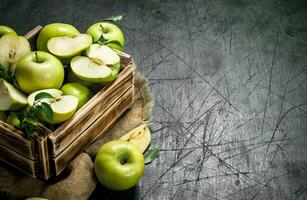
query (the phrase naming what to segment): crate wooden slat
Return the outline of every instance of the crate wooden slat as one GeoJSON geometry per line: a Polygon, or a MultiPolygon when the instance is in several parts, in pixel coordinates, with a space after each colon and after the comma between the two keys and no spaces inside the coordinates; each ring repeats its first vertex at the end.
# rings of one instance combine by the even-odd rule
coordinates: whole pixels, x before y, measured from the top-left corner
{"type": "MultiPolygon", "coordinates": [[[[47,180],[60,174],[71,160],[106,131],[134,102],[134,72],[135,68],[134,63],[129,55],[119,51],[115,50],[121,59],[121,70],[117,77],[113,82],[106,85],[80,109],[75,113],[73,117],[62,124],[53,132],[45,128],[42,133],[34,133],[30,139],[26,139],[25,134],[11,126],[0,120],[0,160],[34,177],[47,180]]],[[[36,39],[43,26],[38,26],[24,36],[30,41],[32,50],[35,50],[36,39]]]]}
{"type": "Polygon", "coordinates": [[[62,124],[54,133],[49,136],[52,146],[51,145],[52,156],[55,157],[61,152],[70,144],[95,121],[100,115],[104,113],[107,108],[110,107],[116,98],[122,96],[126,89],[133,84],[133,68],[130,62],[128,65],[113,83],[113,84],[100,91],[94,96],[90,102],[79,110],[77,112],[72,119],[62,124]],[[80,123],[74,123],[78,121],[80,123]],[[88,113],[91,112],[90,116],[88,113]]]}
{"type": "Polygon", "coordinates": [[[34,160],[34,158],[32,142],[24,137],[24,133],[20,131],[0,120],[0,144],[14,151],[31,160],[34,160]]]}
{"type": "Polygon", "coordinates": [[[36,172],[35,165],[34,161],[27,158],[18,153],[17,153],[6,146],[3,146],[1,143],[0,145],[0,160],[12,166],[29,175],[36,177],[36,172]]]}

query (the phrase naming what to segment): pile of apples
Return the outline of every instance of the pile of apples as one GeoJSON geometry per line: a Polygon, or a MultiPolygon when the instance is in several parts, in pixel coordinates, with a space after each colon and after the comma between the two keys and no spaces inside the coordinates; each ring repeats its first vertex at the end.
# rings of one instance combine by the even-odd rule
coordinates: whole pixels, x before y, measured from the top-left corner
{"type": "Polygon", "coordinates": [[[10,81],[5,76],[4,72],[0,70],[0,119],[18,128],[20,124],[17,117],[11,113],[17,110],[28,109],[34,106],[35,96],[42,92],[50,94],[53,98],[45,99],[43,101],[49,104],[53,112],[53,117],[51,121],[45,117],[41,117],[40,121],[47,124],[59,124],[71,118],[75,112],[87,102],[92,96],[95,89],[100,88],[107,83],[113,81],[118,75],[120,68],[120,58],[113,48],[122,51],[124,46],[124,38],[122,32],[118,26],[108,22],[102,22],[91,25],[85,33],[80,33],[76,28],[69,24],[57,23],[46,25],[39,34],[36,43],[37,51],[31,51],[30,43],[24,36],[18,36],[14,30],[5,26],[0,26],[0,63],[2,68],[5,68],[11,77],[10,81]]]}

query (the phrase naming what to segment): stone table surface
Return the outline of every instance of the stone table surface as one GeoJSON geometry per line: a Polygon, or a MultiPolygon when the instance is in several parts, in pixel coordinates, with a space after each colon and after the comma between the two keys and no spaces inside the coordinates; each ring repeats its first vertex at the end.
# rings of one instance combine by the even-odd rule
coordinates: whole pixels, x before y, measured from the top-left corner
{"type": "Polygon", "coordinates": [[[0,5],[1,16],[0,23],[11,26],[19,33],[24,34],[38,24],[43,25],[54,22],[62,22],[74,25],[81,31],[86,31],[88,26],[112,15],[127,13],[120,25],[125,35],[126,45],[125,51],[133,57],[141,73],[149,80],[151,89],[156,99],[152,119],[152,143],[150,148],[160,148],[160,156],[146,167],[144,176],[138,186],[126,192],[111,192],[99,186],[90,199],[144,199],[148,200],[181,199],[201,200],[206,199],[228,199],[239,200],[243,199],[298,200],[307,199],[307,19],[307,2],[302,0],[261,0],[257,1],[239,0],[182,0],[178,1],[164,0],[131,1],[127,0],[77,0],[73,1],[1,0],[0,5]]]}

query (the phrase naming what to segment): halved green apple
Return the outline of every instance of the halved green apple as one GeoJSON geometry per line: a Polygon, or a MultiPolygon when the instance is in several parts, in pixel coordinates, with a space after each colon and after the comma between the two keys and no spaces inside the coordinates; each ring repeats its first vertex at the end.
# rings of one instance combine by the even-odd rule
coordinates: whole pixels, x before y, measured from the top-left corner
{"type": "Polygon", "coordinates": [[[0,39],[0,62],[3,66],[8,68],[20,58],[31,51],[31,48],[29,42],[25,37],[8,34],[7,35],[3,35],[0,39]]]}
{"type": "Polygon", "coordinates": [[[81,35],[71,36],[72,37],[67,36],[55,37],[50,39],[47,44],[47,47],[50,53],[60,58],[70,58],[74,56],[79,54],[86,49],[92,44],[93,40],[92,36],[88,34],[79,34],[81,35]]]}
{"type": "Polygon", "coordinates": [[[71,95],[63,95],[63,91],[56,89],[45,89],[34,92],[28,96],[28,104],[32,107],[35,100],[35,97],[38,93],[45,92],[54,97],[52,98],[46,98],[41,100],[41,102],[45,102],[49,104],[53,111],[53,118],[51,121],[47,119],[43,116],[42,115],[41,120],[51,124],[58,124],[63,122],[71,118],[76,111],[77,110],[78,102],[78,98],[71,95]]]}
{"type": "Polygon", "coordinates": [[[73,72],[76,76],[82,80],[92,83],[106,83],[114,80],[116,77],[120,69],[120,58],[112,49],[105,45],[93,44],[86,51],[88,57],[78,56],[74,57],[71,61],[71,68],[73,72]]]}
{"type": "Polygon", "coordinates": [[[3,79],[0,79],[0,111],[15,110],[17,110],[27,105],[27,98],[23,93],[18,90],[12,85],[10,83],[3,79]]]}

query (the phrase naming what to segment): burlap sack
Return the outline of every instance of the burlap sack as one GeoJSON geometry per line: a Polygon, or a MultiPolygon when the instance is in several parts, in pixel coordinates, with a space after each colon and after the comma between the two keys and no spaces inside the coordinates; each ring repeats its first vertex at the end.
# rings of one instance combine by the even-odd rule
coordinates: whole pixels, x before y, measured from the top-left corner
{"type": "Polygon", "coordinates": [[[79,155],[71,162],[63,173],[55,180],[44,182],[25,175],[18,171],[3,163],[0,163],[0,199],[24,199],[28,197],[43,197],[52,200],[76,200],[76,199],[80,200],[87,199],[95,189],[97,182],[93,169],[93,160],[99,148],[108,141],[116,139],[145,121],[147,121],[151,113],[151,109],[153,104],[153,99],[150,93],[146,80],[137,73],[136,72],[135,85],[135,102],[130,110],[121,118],[100,138],[95,142],[84,152],[79,155]]]}

